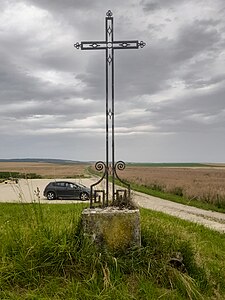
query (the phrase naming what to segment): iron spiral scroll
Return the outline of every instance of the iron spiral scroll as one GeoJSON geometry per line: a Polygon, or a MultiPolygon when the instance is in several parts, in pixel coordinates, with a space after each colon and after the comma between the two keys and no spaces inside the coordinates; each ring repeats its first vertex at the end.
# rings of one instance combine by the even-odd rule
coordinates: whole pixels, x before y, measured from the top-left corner
{"type": "Polygon", "coordinates": [[[99,207],[115,206],[119,206],[120,201],[121,201],[125,198],[130,200],[130,185],[119,177],[118,172],[125,169],[126,165],[123,161],[119,161],[114,164],[114,166],[109,167],[102,161],[98,161],[95,165],[95,170],[102,173],[100,179],[95,183],[91,185],[90,208],[99,207]],[[112,173],[112,188],[111,199],[109,199],[109,177],[112,173]],[[99,184],[105,180],[106,189],[102,189],[94,188],[99,184]],[[115,179],[117,180],[116,184],[121,184],[121,187],[115,186],[115,179]]]}

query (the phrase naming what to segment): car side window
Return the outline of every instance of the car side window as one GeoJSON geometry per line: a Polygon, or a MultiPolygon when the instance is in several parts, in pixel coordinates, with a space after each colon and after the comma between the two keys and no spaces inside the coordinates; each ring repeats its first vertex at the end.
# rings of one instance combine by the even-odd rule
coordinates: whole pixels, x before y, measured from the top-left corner
{"type": "Polygon", "coordinates": [[[56,186],[61,187],[65,187],[65,183],[63,182],[58,182],[57,181],[56,186]]]}

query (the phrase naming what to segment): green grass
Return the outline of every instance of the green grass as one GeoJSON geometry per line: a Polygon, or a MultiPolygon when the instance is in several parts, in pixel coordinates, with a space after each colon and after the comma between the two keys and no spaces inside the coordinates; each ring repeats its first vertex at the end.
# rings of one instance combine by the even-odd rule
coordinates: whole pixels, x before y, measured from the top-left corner
{"type": "Polygon", "coordinates": [[[26,204],[2,204],[0,206],[0,251],[1,255],[0,268],[0,299],[14,299],[18,300],[35,299],[150,299],[225,299],[225,235],[210,230],[198,225],[194,224],[160,213],[141,208],[142,244],[141,249],[130,249],[126,252],[118,252],[110,253],[103,249],[99,250],[87,239],[80,234],[80,216],[85,204],[56,205],[26,204]],[[182,264],[177,268],[172,262],[177,256],[182,257],[182,264]]]}
{"type": "Polygon", "coordinates": [[[28,173],[24,174],[26,173],[14,172],[7,171],[5,172],[0,172],[0,179],[4,179],[17,178],[34,179],[41,179],[42,177],[42,176],[35,173],[28,173]]]}

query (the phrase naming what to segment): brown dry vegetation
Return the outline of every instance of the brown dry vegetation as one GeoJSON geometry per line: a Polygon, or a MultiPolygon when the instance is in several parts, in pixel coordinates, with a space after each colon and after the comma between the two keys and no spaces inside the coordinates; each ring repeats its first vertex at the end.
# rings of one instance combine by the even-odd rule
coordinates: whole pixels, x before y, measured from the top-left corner
{"type": "Polygon", "coordinates": [[[28,174],[29,173],[35,173],[42,176],[42,177],[49,178],[59,178],[70,177],[85,176],[87,165],[85,164],[62,164],[46,163],[42,163],[20,162],[0,162],[0,172],[16,172],[28,174]]]}
{"type": "MultiPolygon", "coordinates": [[[[225,203],[225,166],[215,167],[193,168],[175,167],[163,167],[131,166],[127,166],[127,168],[119,173],[120,177],[130,182],[145,186],[152,189],[170,193],[185,197],[191,200],[198,200],[210,203],[225,203]]],[[[35,173],[42,176],[44,178],[53,178],[80,177],[87,176],[87,164],[64,164],[20,162],[0,162],[0,172],[16,172],[28,174],[29,173],[35,173]]]]}
{"type": "Polygon", "coordinates": [[[134,183],[148,187],[152,189],[161,191],[185,197],[193,201],[193,199],[215,204],[221,202],[225,202],[225,168],[215,168],[211,167],[199,168],[176,168],[154,167],[132,166],[128,166],[125,170],[120,173],[120,177],[134,183]]]}

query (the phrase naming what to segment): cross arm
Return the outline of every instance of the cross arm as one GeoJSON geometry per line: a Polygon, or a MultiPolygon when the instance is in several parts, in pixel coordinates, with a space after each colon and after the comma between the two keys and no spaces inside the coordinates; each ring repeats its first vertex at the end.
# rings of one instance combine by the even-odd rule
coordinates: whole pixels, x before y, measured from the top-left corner
{"type": "Polygon", "coordinates": [[[104,41],[83,41],[83,42],[74,44],[74,47],[78,49],[80,48],[82,50],[100,50],[108,48],[107,45],[108,44],[104,41]]]}
{"type": "Polygon", "coordinates": [[[113,43],[112,48],[115,49],[138,49],[139,47],[142,48],[146,45],[146,43],[142,41],[139,42],[138,40],[129,40],[127,41],[113,41],[113,43]]]}
{"type": "Polygon", "coordinates": [[[74,46],[75,48],[83,50],[93,50],[112,49],[134,49],[143,48],[146,44],[145,42],[136,40],[129,40],[127,41],[112,41],[108,42],[102,41],[84,41],[80,43],[77,42],[74,46]]]}

